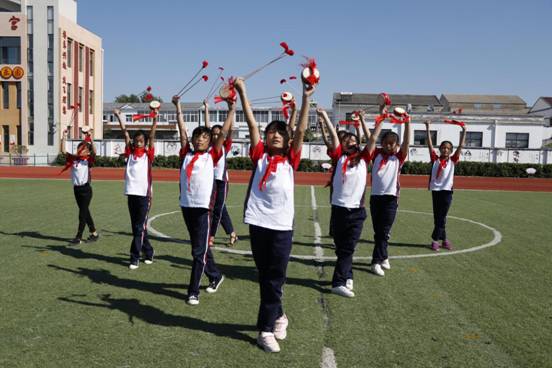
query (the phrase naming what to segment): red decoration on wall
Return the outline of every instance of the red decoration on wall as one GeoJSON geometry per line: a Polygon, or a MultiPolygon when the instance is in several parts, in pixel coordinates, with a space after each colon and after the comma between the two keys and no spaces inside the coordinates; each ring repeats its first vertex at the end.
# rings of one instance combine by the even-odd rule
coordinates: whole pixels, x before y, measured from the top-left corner
{"type": "Polygon", "coordinates": [[[11,24],[11,30],[16,30],[18,29],[18,25],[16,25],[20,22],[20,18],[18,18],[14,16],[12,16],[9,20],[9,21],[11,24]]]}

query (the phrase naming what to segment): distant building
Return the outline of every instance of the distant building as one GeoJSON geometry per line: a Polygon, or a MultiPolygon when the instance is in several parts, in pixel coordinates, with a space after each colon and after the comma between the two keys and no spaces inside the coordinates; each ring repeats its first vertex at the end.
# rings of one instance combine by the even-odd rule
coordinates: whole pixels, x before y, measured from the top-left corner
{"type": "Polygon", "coordinates": [[[80,136],[80,129],[85,126],[94,128],[94,138],[103,138],[101,120],[103,96],[103,51],[101,38],[77,24],[77,0],[0,0],[0,77],[2,84],[0,91],[0,120],[1,140],[0,153],[7,153],[11,146],[26,146],[30,154],[55,156],[59,151],[59,143],[63,130],[68,129],[69,136],[75,138],[80,136]]]}

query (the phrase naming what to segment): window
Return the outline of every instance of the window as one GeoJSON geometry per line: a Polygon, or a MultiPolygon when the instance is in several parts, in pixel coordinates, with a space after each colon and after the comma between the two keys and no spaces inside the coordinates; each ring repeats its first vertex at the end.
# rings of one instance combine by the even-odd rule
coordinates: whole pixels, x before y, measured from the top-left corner
{"type": "Polygon", "coordinates": [[[494,104],[493,105],[494,110],[498,110],[502,109],[502,104],[498,103],[494,104]]]}
{"type": "Polygon", "coordinates": [[[218,111],[219,121],[219,122],[223,122],[227,119],[228,115],[228,112],[226,111],[218,111]]]}
{"type": "Polygon", "coordinates": [[[129,115],[125,115],[125,121],[128,122],[132,122],[132,115],[128,114],[129,115]]]}
{"type": "Polygon", "coordinates": [[[268,121],[268,111],[254,111],[254,117],[258,124],[259,123],[267,123],[268,121]]]}
{"type": "Polygon", "coordinates": [[[94,75],[94,58],[95,54],[94,50],[90,50],[89,55],[89,75],[92,76],[94,75]]]}
{"type": "MultiPolygon", "coordinates": [[[[466,135],[466,139],[465,146],[468,147],[482,147],[482,139],[483,133],[481,132],[467,132],[466,135]]],[[[462,133],[460,131],[460,138],[462,133]]]]}
{"type": "Polygon", "coordinates": [[[53,76],[54,70],[54,51],[53,53],[54,47],[54,38],[53,34],[49,34],[48,37],[48,50],[47,54],[48,70],[48,74],[49,76],[53,76]]]}
{"type": "Polygon", "coordinates": [[[21,109],[21,83],[16,82],[16,92],[17,90],[16,98],[17,108],[20,109],[21,109]]]}
{"type": "Polygon", "coordinates": [[[0,64],[21,64],[21,42],[20,37],[0,37],[0,64]]]}
{"type": "Polygon", "coordinates": [[[33,34],[33,7],[31,6],[27,6],[27,33],[29,34],[33,34]]]}
{"type": "Polygon", "coordinates": [[[478,103],[475,103],[474,105],[474,109],[479,110],[482,108],[482,104],[478,103]]]}
{"type": "Polygon", "coordinates": [[[8,82],[2,82],[3,101],[3,109],[9,109],[9,86],[8,82]]]}
{"type": "Polygon", "coordinates": [[[69,38],[68,40],[67,47],[67,67],[69,67],[69,69],[72,65],[72,61],[73,55],[72,57],[73,49],[73,40],[69,38]]]}
{"type": "Polygon", "coordinates": [[[48,6],[47,9],[47,28],[48,34],[54,34],[54,11],[53,6],[48,6]]]}
{"type": "Polygon", "coordinates": [[[247,121],[245,119],[245,115],[243,111],[236,111],[236,122],[243,122],[247,121]]]}
{"type": "Polygon", "coordinates": [[[94,110],[93,105],[94,107],[94,92],[93,90],[89,90],[89,102],[88,100],[89,108],[89,114],[92,114],[94,110]]]}
{"type": "MultiPolygon", "coordinates": [[[[414,145],[427,145],[427,135],[426,130],[415,130],[414,133],[414,145]]],[[[434,145],[438,145],[437,138],[437,131],[433,130],[430,131],[431,139],[434,145]]]]}
{"type": "Polygon", "coordinates": [[[5,152],[9,152],[10,141],[9,140],[9,125],[4,125],[3,128],[3,151],[5,152]]]}
{"type": "Polygon", "coordinates": [[[71,83],[67,83],[67,109],[71,109],[72,104],[72,85],[71,83]]]}
{"type": "Polygon", "coordinates": [[[528,148],[529,138],[529,133],[506,133],[506,148],[528,148]]]}
{"type": "Polygon", "coordinates": [[[285,119],[282,111],[271,111],[271,119],[272,121],[276,120],[285,121],[285,119]]]}
{"type": "Polygon", "coordinates": [[[78,109],[80,113],[82,110],[82,106],[83,92],[83,88],[81,87],[79,87],[78,94],[78,109]]]}
{"type": "Polygon", "coordinates": [[[79,44],[78,57],[78,68],[79,72],[82,72],[83,62],[83,45],[79,44]]]}
{"type": "Polygon", "coordinates": [[[209,111],[209,119],[211,123],[216,122],[218,122],[217,117],[217,111],[209,111]]]}
{"type": "Polygon", "coordinates": [[[196,111],[184,111],[183,113],[183,117],[185,122],[198,122],[199,116],[198,112],[196,111]]]}

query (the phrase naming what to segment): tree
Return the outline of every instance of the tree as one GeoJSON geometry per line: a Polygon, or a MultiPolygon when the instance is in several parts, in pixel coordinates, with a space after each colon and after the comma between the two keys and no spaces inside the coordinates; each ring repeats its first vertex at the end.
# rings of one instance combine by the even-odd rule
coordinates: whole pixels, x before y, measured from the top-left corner
{"type": "Polygon", "coordinates": [[[123,94],[116,97],[115,100],[116,103],[139,103],[141,102],[140,97],[136,96],[138,95],[133,94],[127,95],[123,94]]]}

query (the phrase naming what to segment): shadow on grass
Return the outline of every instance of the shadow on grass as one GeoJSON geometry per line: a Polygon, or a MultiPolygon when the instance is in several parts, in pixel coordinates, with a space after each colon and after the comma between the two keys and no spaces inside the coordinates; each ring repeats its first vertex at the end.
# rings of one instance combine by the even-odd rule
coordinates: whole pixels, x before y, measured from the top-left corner
{"type": "Polygon", "coordinates": [[[64,238],[51,235],[43,234],[39,232],[35,231],[24,231],[12,233],[5,232],[0,230],[0,234],[5,235],[12,236],[16,236],[28,238],[33,238],[43,240],[50,240],[64,242],[68,242],[73,238],[64,238]]]}
{"type": "Polygon", "coordinates": [[[121,278],[104,269],[92,269],[80,267],[76,269],[72,269],[50,264],[47,266],[53,269],[70,273],[79,276],[88,278],[92,283],[99,284],[104,284],[131,290],[136,290],[148,292],[159,295],[175,298],[184,301],[186,296],[186,294],[170,289],[184,289],[185,285],[178,283],[169,283],[147,282],[133,279],[121,278]]]}
{"type": "Polygon", "coordinates": [[[182,315],[175,315],[167,313],[155,307],[141,303],[138,299],[111,298],[111,294],[105,294],[100,297],[102,303],[97,303],[78,300],[67,297],[59,297],[58,300],[65,302],[94,307],[105,308],[111,310],[117,310],[127,314],[130,323],[134,323],[135,318],[139,319],[149,324],[168,327],[180,327],[193,330],[210,333],[214,335],[244,341],[253,345],[255,344],[255,339],[239,331],[252,331],[256,330],[255,326],[239,324],[221,323],[216,323],[208,322],[182,315]]]}
{"type": "Polygon", "coordinates": [[[93,253],[84,251],[83,248],[76,246],[49,245],[43,246],[30,246],[24,245],[21,247],[31,248],[35,249],[40,252],[44,251],[48,251],[57,252],[63,255],[71,257],[77,259],[89,259],[96,260],[117,265],[124,265],[128,264],[129,257],[127,256],[123,258],[121,257],[115,257],[102,254],[93,253]]]}

